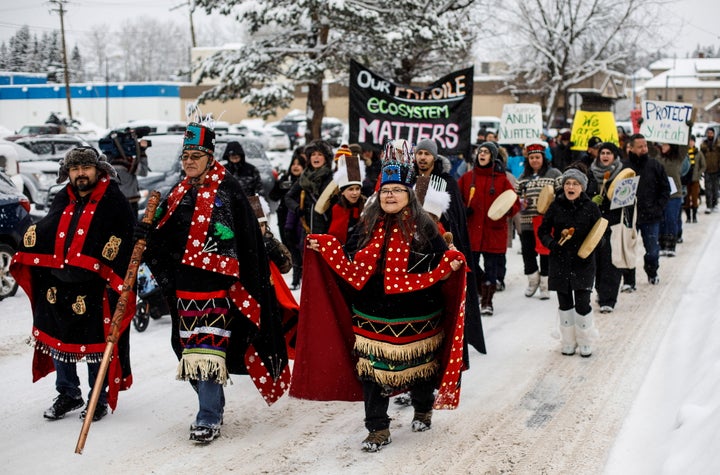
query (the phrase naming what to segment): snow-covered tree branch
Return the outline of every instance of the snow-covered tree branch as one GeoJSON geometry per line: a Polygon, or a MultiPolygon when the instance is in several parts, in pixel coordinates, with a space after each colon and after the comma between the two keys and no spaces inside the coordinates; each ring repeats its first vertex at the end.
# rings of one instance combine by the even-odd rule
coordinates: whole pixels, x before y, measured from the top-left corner
{"type": "Polygon", "coordinates": [[[308,86],[307,118],[309,138],[319,137],[324,108],[322,97],[323,82],[329,79],[342,81],[347,77],[350,59],[354,58],[392,79],[406,84],[423,75],[432,75],[465,66],[471,62],[468,54],[473,37],[474,26],[467,20],[470,7],[477,6],[481,0],[400,0],[393,2],[374,0],[271,0],[267,1],[241,0],[197,0],[197,5],[210,13],[214,12],[232,16],[250,31],[245,44],[219,51],[196,65],[197,83],[211,77],[220,83],[203,94],[199,100],[225,100],[239,98],[251,106],[250,115],[265,117],[275,114],[278,108],[287,108],[294,97],[295,85],[308,86]]]}

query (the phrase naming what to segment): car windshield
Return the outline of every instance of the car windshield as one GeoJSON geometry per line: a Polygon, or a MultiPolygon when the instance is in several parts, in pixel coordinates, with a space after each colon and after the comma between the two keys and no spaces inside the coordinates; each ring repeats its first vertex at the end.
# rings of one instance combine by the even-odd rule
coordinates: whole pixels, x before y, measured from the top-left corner
{"type": "Polygon", "coordinates": [[[152,172],[165,174],[173,169],[175,164],[179,161],[181,151],[183,135],[161,136],[151,136],[144,137],[151,141],[151,145],[146,151],[149,167],[152,172]]]}

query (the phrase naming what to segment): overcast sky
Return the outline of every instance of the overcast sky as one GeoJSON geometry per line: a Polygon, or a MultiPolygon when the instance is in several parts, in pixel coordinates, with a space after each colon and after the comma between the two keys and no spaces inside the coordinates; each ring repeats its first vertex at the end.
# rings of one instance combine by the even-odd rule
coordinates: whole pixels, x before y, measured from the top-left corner
{"type": "MultiPolygon", "coordinates": [[[[70,0],[66,5],[65,25],[69,49],[83,41],[84,35],[93,25],[106,24],[110,26],[120,24],[123,20],[141,16],[151,16],[161,20],[172,19],[188,24],[189,35],[188,4],[189,0],[70,0]]],[[[669,57],[676,53],[678,57],[684,57],[694,49],[697,44],[720,46],[720,29],[717,25],[720,18],[720,0],[676,0],[667,5],[668,17],[679,21],[681,25],[677,31],[667,31],[666,25],[658,25],[657,32],[664,31],[669,38],[675,38],[675,47],[667,52],[669,57]]],[[[28,25],[32,33],[39,35],[60,28],[59,14],[51,11],[57,8],[45,0],[0,0],[0,42],[5,41],[15,33],[20,26],[28,25]]],[[[194,18],[200,22],[207,16],[202,11],[196,11],[194,18]]]]}

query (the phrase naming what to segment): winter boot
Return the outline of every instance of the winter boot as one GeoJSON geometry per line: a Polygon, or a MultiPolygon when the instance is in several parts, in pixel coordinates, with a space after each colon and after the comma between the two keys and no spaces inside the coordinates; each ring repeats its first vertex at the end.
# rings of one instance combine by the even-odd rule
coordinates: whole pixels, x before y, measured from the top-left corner
{"type": "Polygon", "coordinates": [[[496,284],[487,282],[482,284],[481,289],[481,315],[493,315],[494,311],[492,302],[493,296],[496,290],[496,284]]]}
{"type": "Polygon", "coordinates": [[[692,223],[697,223],[697,207],[693,207],[691,208],[692,212],[692,223]]]}
{"type": "Polygon", "coordinates": [[[575,329],[575,312],[573,308],[568,310],[559,310],[559,321],[561,340],[561,353],[564,355],[574,355],[577,344],[576,342],[575,329]]]}
{"type": "Polygon", "coordinates": [[[366,452],[378,452],[382,447],[391,443],[390,433],[389,429],[381,429],[383,430],[371,431],[362,443],[362,450],[366,452]]]}
{"type": "Polygon", "coordinates": [[[675,250],[677,241],[675,236],[671,235],[667,235],[666,238],[666,251],[665,255],[668,257],[675,257],[676,253],[675,250]]]}
{"type": "MultiPolygon", "coordinates": [[[[98,402],[96,406],[93,414],[92,421],[96,422],[100,420],[105,417],[108,413],[108,408],[107,404],[102,404],[98,402]]],[[[81,413],[79,417],[82,421],[86,418],[88,411],[89,401],[88,403],[81,413]]]]}
{"type": "Polygon", "coordinates": [[[535,271],[534,273],[527,275],[528,279],[528,286],[525,290],[524,295],[527,297],[532,297],[536,292],[539,286],[540,280],[540,276],[539,271],[535,271]]]}
{"type": "Polygon", "coordinates": [[[80,408],[84,403],[82,397],[74,398],[65,394],[61,394],[55,398],[53,405],[44,412],[44,418],[52,420],[57,420],[62,418],[69,412],[80,408]]]}
{"type": "Polygon", "coordinates": [[[592,353],[592,343],[598,338],[599,334],[598,330],[594,325],[593,313],[592,310],[586,315],[575,314],[575,331],[579,348],[580,354],[583,357],[589,357],[592,353]]]}
{"type": "Polygon", "coordinates": [[[659,243],[659,256],[667,256],[667,235],[661,234],[658,239],[659,243]]]}
{"type": "Polygon", "coordinates": [[[429,430],[431,427],[432,409],[425,413],[415,412],[413,418],[411,428],[413,432],[423,432],[429,430]]]}
{"type": "Polygon", "coordinates": [[[220,429],[215,427],[199,426],[192,424],[190,430],[190,440],[191,440],[199,444],[208,444],[220,436],[220,429]]]}
{"type": "Polygon", "coordinates": [[[541,274],[540,278],[539,287],[539,298],[542,300],[546,300],[550,298],[550,295],[548,289],[548,276],[542,276],[541,274]]]}
{"type": "Polygon", "coordinates": [[[688,206],[688,208],[685,208],[686,219],[686,223],[692,223],[691,210],[688,206]]]}

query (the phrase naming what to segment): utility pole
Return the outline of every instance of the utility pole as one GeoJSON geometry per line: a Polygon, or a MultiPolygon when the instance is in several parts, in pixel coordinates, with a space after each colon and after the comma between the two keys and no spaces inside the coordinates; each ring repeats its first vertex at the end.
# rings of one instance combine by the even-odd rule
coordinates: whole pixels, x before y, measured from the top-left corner
{"type": "Polygon", "coordinates": [[[191,44],[193,48],[197,46],[196,41],[193,18],[193,13],[196,7],[194,0],[189,0],[184,4],[180,4],[176,6],[169,9],[171,11],[181,8],[187,5],[189,9],[189,22],[191,38],[191,44]]]}
{"type": "Polygon", "coordinates": [[[67,0],[49,0],[51,4],[57,5],[57,10],[52,10],[58,12],[60,17],[61,32],[63,65],[64,71],[64,76],[66,95],[68,118],[71,122],[73,118],[71,102],[71,92],[69,82],[69,74],[65,36],[64,23],[64,12],[65,14],[64,5],[67,0]]]}
{"type": "Polygon", "coordinates": [[[181,8],[187,5],[189,9],[189,21],[191,40],[191,45],[190,49],[188,53],[188,71],[189,79],[192,80],[192,49],[197,46],[193,18],[193,13],[196,7],[195,0],[187,0],[186,2],[175,6],[168,10],[171,11],[181,8]]]}

